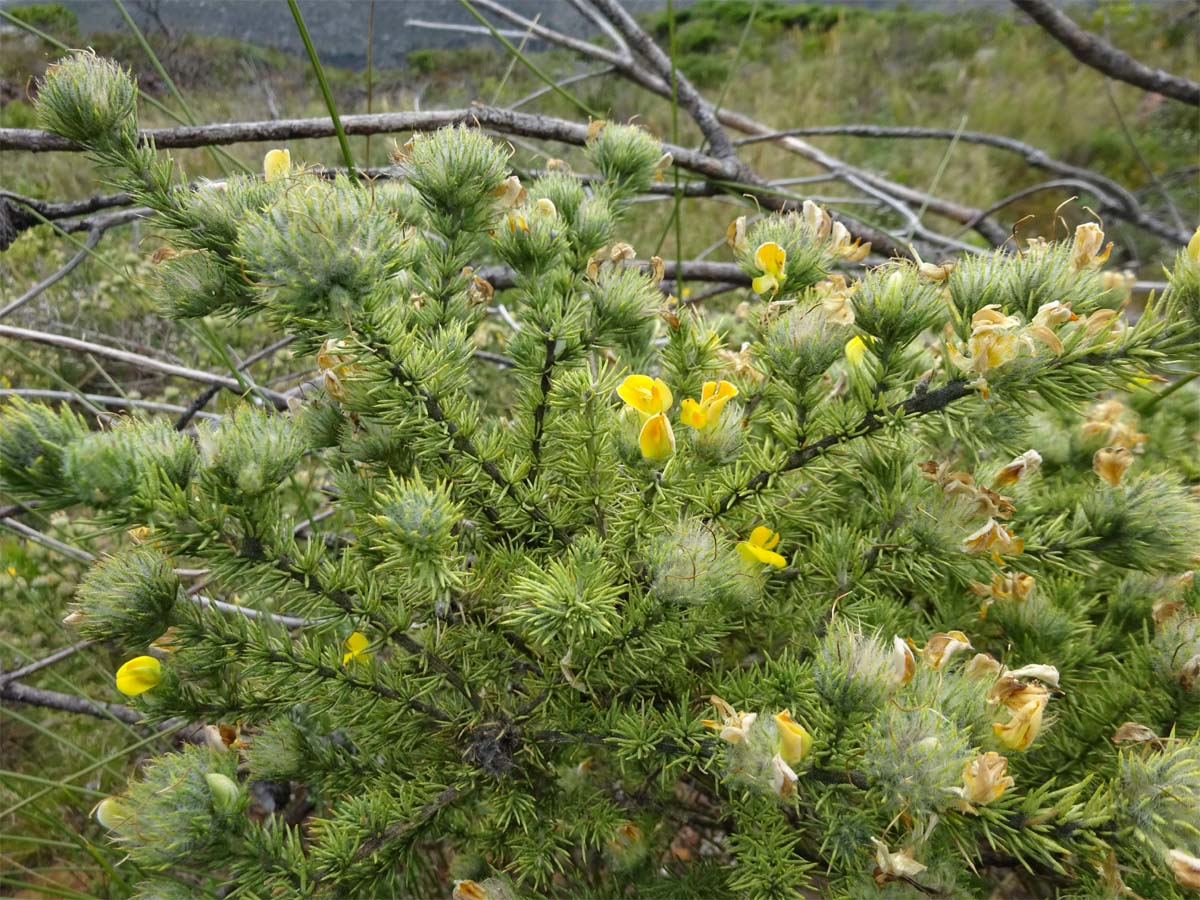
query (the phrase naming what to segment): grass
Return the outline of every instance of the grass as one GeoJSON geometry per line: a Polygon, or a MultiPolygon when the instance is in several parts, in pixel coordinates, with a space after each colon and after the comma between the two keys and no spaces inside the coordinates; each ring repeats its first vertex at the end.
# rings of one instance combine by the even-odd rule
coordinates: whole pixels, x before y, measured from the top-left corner
{"type": "MultiPolygon", "coordinates": [[[[1026,141],[1070,162],[1097,169],[1156,203],[1155,186],[1140,153],[1190,225],[1200,220],[1196,175],[1179,174],[1195,164],[1200,125],[1193,111],[1116,83],[1111,104],[1101,79],[1039,33],[1002,15],[942,16],[904,12],[878,14],[823,7],[782,7],[767,0],[706,1],[646,20],[664,42],[672,42],[677,65],[723,105],[779,127],[853,122],[987,130],[1026,141]]],[[[88,38],[97,51],[133,65],[144,92],[169,104],[173,85],[196,121],[328,115],[330,107],[348,113],[465,105],[478,97],[510,102],[578,68],[562,51],[524,53],[518,66],[503,47],[414,53],[407,69],[365,74],[325,67],[328,99],[314,86],[308,61],[225,40],[191,35],[171,40],[114,33],[88,38]]],[[[25,896],[126,897],[135,878],[117,866],[121,856],[87,817],[97,798],[117,789],[143,756],[166,745],[123,726],[44,710],[0,706],[0,892],[25,896]]],[[[230,367],[229,347],[244,355],[274,339],[261,324],[218,322],[190,328],[159,319],[145,285],[158,239],[144,222],[109,234],[91,260],[12,318],[12,323],[96,338],[213,370],[230,367]]],[[[895,180],[981,207],[1044,178],[1017,157],[966,144],[826,137],[812,142],[853,163],[887,172],[895,180]]],[[[76,640],[60,622],[83,566],[0,532],[0,595],[11,599],[0,627],[0,660],[10,669],[76,640]]],[[[197,388],[37,347],[0,348],[0,378],[21,387],[74,387],[189,402],[197,388]]],[[[1196,24],[1175,15],[1182,5],[1104,5],[1087,24],[1156,65],[1196,75],[1196,24]]],[[[718,240],[741,208],[730,198],[678,203],[669,198],[640,204],[623,237],[645,256],[662,244],[671,255],[693,256],[718,240]]],[[[618,121],[635,117],[656,133],[695,146],[700,135],[671,104],[607,75],[546,94],[531,109],[572,119],[588,108],[618,121]]],[[[104,190],[100,175],[75,154],[0,155],[0,184],[17,193],[52,199],[83,197],[104,190]]],[[[59,267],[76,249],[47,227],[27,231],[0,259],[0,306],[59,267]]],[[[31,38],[0,33],[0,127],[36,127],[28,100],[5,86],[25,85],[58,55],[31,38]]],[[[110,674],[121,660],[97,646],[37,675],[30,684],[118,702],[110,674]]],[[[385,165],[391,141],[350,137],[343,153],[332,140],[293,142],[292,160],[334,165],[350,154],[361,165],[385,165]]],[[[1125,264],[1156,278],[1159,246],[1115,222],[1106,223],[1125,264]]],[[[815,168],[769,144],[744,147],[743,156],[756,170],[776,178],[814,175],[815,168]]],[[[33,516],[29,524],[100,554],[115,537],[77,532],[62,516],[33,516]]],[[[1004,212],[1005,223],[1032,214],[1043,228],[1067,194],[1048,191],[1004,212]]],[[[221,177],[220,163],[201,150],[175,154],[188,177],[221,177]]],[[[291,377],[312,362],[282,358],[253,370],[260,385],[291,377]]],[[[538,168],[548,152],[578,161],[571,148],[549,147],[541,153],[516,145],[513,165],[538,168]]],[[[227,151],[240,164],[257,171],[267,145],[239,145],[227,151]]],[[[173,118],[158,108],[143,108],[144,125],[169,125],[173,118]]],[[[832,205],[843,190],[818,185],[832,205]]],[[[67,25],[52,15],[41,26],[67,25]]]]}

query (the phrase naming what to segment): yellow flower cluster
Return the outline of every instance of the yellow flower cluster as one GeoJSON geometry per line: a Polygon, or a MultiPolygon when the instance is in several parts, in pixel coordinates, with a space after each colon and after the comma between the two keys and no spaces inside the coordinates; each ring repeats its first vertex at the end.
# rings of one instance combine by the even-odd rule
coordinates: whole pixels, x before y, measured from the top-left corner
{"type": "MultiPolygon", "coordinates": [[[[1059,673],[1055,667],[1041,664],[1009,670],[987,653],[978,653],[963,667],[962,674],[970,678],[995,680],[987,695],[989,703],[1002,705],[1008,712],[1007,721],[993,723],[993,730],[998,740],[1007,748],[1022,751],[1028,748],[1040,731],[1051,688],[1058,689],[1059,673]]],[[[936,672],[943,671],[959,652],[973,648],[967,636],[961,630],[933,634],[922,649],[911,640],[895,639],[895,667],[892,684],[900,686],[912,678],[915,666],[912,649],[921,657],[925,666],[936,672]]],[[[985,754],[967,766],[961,795],[967,804],[986,803],[997,798],[1012,782],[1004,778],[1005,760],[995,754],[985,754]]]]}
{"type": "MultiPolygon", "coordinates": [[[[669,387],[660,379],[634,373],[625,378],[616,391],[626,405],[640,415],[642,423],[639,435],[639,444],[643,457],[650,460],[663,460],[673,455],[676,448],[675,435],[666,414],[673,405],[673,395],[669,387]]],[[[737,387],[727,381],[713,382],[704,383],[700,400],[686,399],[681,403],[680,422],[702,432],[712,432],[718,426],[721,413],[728,401],[738,395],[737,387]]]]}
{"type": "Polygon", "coordinates": [[[772,793],[785,798],[794,795],[798,776],[792,767],[804,760],[812,750],[814,741],[809,732],[792,718],[790,710],[784,710],[774,715],[768,725],[756,713],[739,711],[718,696],[712,696],[709,700],[722,716],[721,720],[702,720],[701,724],[718,732],[721,739],[731,744],[742,746],[752,745],[759,746],[772,756],[767,771],[772,793]]]}

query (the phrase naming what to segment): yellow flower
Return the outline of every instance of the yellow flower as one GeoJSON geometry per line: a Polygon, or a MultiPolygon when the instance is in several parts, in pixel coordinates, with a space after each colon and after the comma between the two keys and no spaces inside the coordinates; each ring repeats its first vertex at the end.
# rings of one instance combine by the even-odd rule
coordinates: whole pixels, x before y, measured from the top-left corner
{"type": "Polygon", "coordinates": [[[1016,537],[1002,524],[990,518],[985,525],[964,539],[964,551],[974,554],[990,552],[994,561],[999,565],[1003,564],[1002,555],[1018,555],[1024,551],[1024,540],[1016,537]]]}
{"type": "Polygon", "coordinates": [[[974,812],[974,805],[985,805],[999,798],[1007,789],[1015,784],[1013,777],[1005,775],[1008,762],[1006,758],[996,752],[990,751],[976,757],[965,765],[963,772],[963,787],[957,789],[963,799],[966,811],[974,812]]]}
{"type": "Polygon", "coordinates": [[[749,713],[735,710],[730,704],[716,695],[710,697],[710,701],[722,716],[722,721],[710,720],[701,720],[701,725],[718,731],[721,739],[731,743],[738,743],[745,740],[749,729],[757,719],[757,713],[749,713]]]}
{"type": "Polygon", "coordinates": [[[525,199],[526,193],[517,175],[512,175],[503,181],[499,187],[492,192],[492,196],[498,198],[501,208],[510,209],[520,205],[525,199]]]}
{"type": "Polygon", "coordinates": [[[1033,576],[1020,572],[994,573],[990,585],[972,581],[969,586],[971,591],[978,596],[985,598],[981,610],[980,617],[985,619],[988,607],[998,600],[1012,600],[1020,602],[1028,598],[1035,586],[1035,580],[1033,576]]]}
{"type": "Polygon", "coordinates": [[[924,648],[919,651],[925,664],[930,668],[936,671],[945,667],[955,654],[965,649],[973,649],[969,639],[963,632],[955,630],[947,633],[939,632],[932,635],[924,648]]]}
{"type": "Polygon", "coordinates": [[[1057,690],[1059,683],[1060,674],[1056,667],[1045,664],[1029,664],[1017,669],[1009,671],[1006,675],[1015,679],[1032,678],[1057,690]]]}
{"type": "Polygon", "coordinates": [[[518,229],[524,232],[529,232],[529,228],[526,220],[524,216],[520,214],[509,214],[506,220],[511,233],[516,233],[518,229]]]}
{"type": "Polygon", "coordinates": [[[1071,251],[1071,259],[1072,267],[1077,271],[1101,266],[1107,259],[1113,247],[1111,242],[1101,251],[1105,235],[1100,226],[1094,223],[1086,223],[1077,227],[1074,238],[1071,251]]]}
{"type": "Polygon", "coordinates": [[[977,653],[963,668],[962,672],[965,677],[982,680],[993,679],[1000,675],[1003,667],[994,657],[986,653],[977,653]]]}
{"type": "Polygon", "coordinates": [[[1089,419],[1082,427],[1082,437],[1087,440],[1101,439],[1106,445],[1125,447],[1134,451],[1147,440],[1147,435],[1136,430],[1136,417],[1133,425],[1121,420],[1130,412],[1119,399],[1110,399],[1096,404],[1089,412],[1089,419]]]}
{"type": "Polygon", "coordinates": [[[769,292],[772,296],[779,292],[781,281],[785,278],[786,252],[781,246],[774,242],[766,242],[758,247],[755,253],[754,259],[757,266],[764,274],[753,279],[752,286],[753,290],[760,295],[765,295],[769,292]]]}
{"type": "Polygon", "coordinates": [[[855,319],[851,299],[860,286],[856,283],[850,284],[841,273],[833,273],[825,280],[815,285],[815,293],[821,301],[825,318],[830,324],[847,325],[853,324],[855,319]]]}
{"type": "MultiPolygon", "coordinates": [[[[1200,858],[1190,855],[1179,849],[1173,849],[1168,852],[1167,856],[1177,883],[1182,886],[1196,890],[1200,890],[1200,858]]],[[[1196,242],[1195,237],[1192,242],[1196,242]]]]}
{"type": "Polygon", "coordinates": [[[1027,749],[1036,738],[1040,730],[1045,703],[1033,704],[1012,711],[1010,720],[1006,723],[993,723],[993,730],[999,741],[1010,749],[1023,751],[1027,749]]]}
{"type": "Polygon", "coordinates": [[[1195,263],[1200,264],[1200,227],[1198,227],[1186,246],[1186,254],[1195,263]]]}
{"type": "Polygon", "coordinates": [[[713,430],[718,423],[720,414],[725,404],[739,393],[737,388],[729,382],[723,380],[719,382],[707,382],[703,385],[700,403],[688,398],[681,403],[680,421],[698,430],[713,430]]]}
{"type": "Polygon", "coordinates": [[[813,738],[806,730],[792,719],[789,710],[784,710],[774,716],[779,737],[779,754],[786,763],[790,765],[800,762],[807,756],[813,745],[813,738]]]}
{"type": "Polygon", "coordinates": [[[874,873],[874,878],[877,884],[881,887],[891,881],[898,879],[909,879],[925,871],[927,867],[915,860],[915,850],[910,847],[894,853],[889,850],[887,844],[875,838],[871,838],[877,847],[876,858],[877,866],[874,873]]]}
{"type": "Polygon", "coordinates": [[[452,900],[489,900],[489,893],[485,887],[479,883],[472,880],[458,880],[455,884],[452,894],[452,900]]]}
{"type": "Polygon", "coordinates": [[[635,374],[627,376],[617,390],[618,396],[645,417],[665,413],[673,405],[673,395],[668,386],[660,379],[635,374]]]}
{"type": "Polygon", "coordinates": [[[161,681],[162,673],[161,664],[156,658],[143,655],[132,659],[123,664],[116,673],[116,685],[119,691],[129,696],[136,696],[155,687],[161,681]]]}
{"type": "Polygon", "coordinates": [[[671,424],[664,414],[658,413],[645,421],[639,435],[639,445],[644,459],[660,460],[669,458],[675,451],[676,443],[671,424]]]}
{"type": "Polygon", "coordinates": [[[271,181],[286,178],[290,173],[290,152],[286,149],[273,149],[264,156],[264,173],[266,180],[271,181]]]}
{"type": "Polygon", "coordinates": [[[773,552],[773,548],[779,544],[781,538],[779,534],[772,532],[767,526],[758,526],[752,532],[748,541],[738,542],[736,550],[746,562],[768,564],[777,568],[785,568],[788,561],[780,554],[773,552]]]}
{"type": "Polygon", "coordinates": [[[1132,465],[1134,458],[1130,450],[1122,446],[1113,446],[1100,449],[1093,456],[1093,471],[1110,486],[1116,487],[1120,484],[1127,469],[1132,465]]]}
{"type": "Polygon", "coordinates": [[[972,332],[968,341],[970,356],[969,361],[951,344],[948,349],[951,361],[960,368],[983,374],[1016,358],[1020,351],[1021,341],[1016,329],[1021,325],[1018,317],[1002,315],[997,304],[982,307],[972,318],[972,332]]]}
{"type": "Polygon", "coordinates": [[[845,346],[844,351],[847,361],[854,367],[858,367],[862,362],[868,347],[861,336],[856,336],[849,341],[845,346]]]}
{"type": "Polygon", "coordinates": [[[988,694],[989,701],[1002,703],[1011,713],[1008,723],[993,723],[993,729],[999,741],[1011,749],[1026,750],[1037,736],[1042,724],[1043,714],[1049,698],[1049,690],[1038,682],[1022,682],[1011,674],[1006,674],[997,681],[988,694]]]}
{"type": "Polygon", "coordinates": [[[872,248],[870,243],[863,243],[859,240],[853,239],[850,233],[842,223],[837,222],[832,225],[831,238],[833,245],[833,250],[845,260],[852,263],[859,262],[866,258],[872,248]]]}
{"type": "Polygon", "coordinates": [[[367,662],[370,658],[370,654],[365,651],[369,645],[369,640],[363,633],[355,631],[348,637],[344,643],[347,651],[343,656],[343,666],[353,660],[356,662],[367,662]]]}

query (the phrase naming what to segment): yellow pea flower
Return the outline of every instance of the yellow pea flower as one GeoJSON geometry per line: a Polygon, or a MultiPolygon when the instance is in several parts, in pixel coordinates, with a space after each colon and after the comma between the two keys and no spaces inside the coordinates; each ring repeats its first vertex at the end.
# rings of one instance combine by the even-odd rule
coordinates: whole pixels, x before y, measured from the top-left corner
{"type": "Polygon", "coordinates": [[[779,534],[772,532],[767,526],[758,526],[752,532],[748,541],[738,542],[736,550],[746,562],[767,564],[779,568],[784,568],[787,564],[786,558],[772,550],[779,544],[781,538],[779,534]]]}
{"type": "Polygon", "coordinates": [[[673,405],[673,396],[671,390],[662,380],[643,375],[634,374],[627,376],[617,390],[618,395],[628,404],[644,416],[654,416],[666,412],[673,405]]]}
{"type": "Polygon", "coordinates": [[[813,738],[806,730],[792,719],[789,710],[784,710],[774,716],[779,738],[779,753],[785,763],[792,765],[801,761],[807,756],[813,745],[813,738]]]}
{"type": "Polygon", "coordinates": [[[1195,263],[1200,264],[1200,227],[1198,227],[1188,243],[1186,249],[1187,256],[1195,263]]]}
{"type": "Polygon", "coordinates": [[[729,400],[738,395],[737,387],[723,380],[719,382],[707,382],[703,385],[700,403],[688,398],[681,403],[680,421],[698,430],[712,430],[717,424],[723,407],[729,400]]]}
{"type": "Polygon", "coordinates": [[[669,421],[664,414],[660,412],[652,416],[643,424],[639,437],[639,444],[644,458],[652,460],[660,460],[668,458],[675,452],[675,438],[669,421]]]}
{"type": "Polygon", "coordinates": [[[1095,223],[1084,223],[1076,228],[1071,251],[1071,259],[1072,267],[1077,271],[1099,267],[1107,260],[1113,247],[1111,242],[1103,248],[1105,234],[1101,227],[1095,223]]]}
{"type": "Polygon", "coordinates": [[[844,351],[845,356],[849,364],[853,367],[858,367],[862,363],[867,350],[867,346],[864,340],[861,336],[856,336],[849,341],[845,346],[844,351]]]}
{"type": "Polygon", "coordinates": [[[752,287],[755,292],[761,295],[769,293],[773,295],[777,293],[785,276],[786,252],[781,246],[774,242],[766,242],[757,248],[754,258],[756,266],[764,273],[753,280],[752,287]]]}
{"type": "Polygon", "coordinates": [[[355,631],[348,637],[344,643],[347,651],[343,656],[343,665],[348,664],[352,659],[356,662],[368,662],[371,656],[366,651],[369,644],[369,640],[363,633],[355,631]]]}
{"type": "Polygon", "coordinates": [[[1010,721],[1004,724],[998,723],[993,724],[994,733],[1000,742],[1010,749],[1023,751],[1029,747],[1037,736],[1041,727],[1045,703],[1032,703],[1017,710],[1012,711],[1010,721]]]}
{"type": "Polygon", "coordinates": [[[135,696],[153,688],[160,683],[162,675],[161,665],[158,659],[144,655],[132,659],[124,663],[118,670],[116,674],[116,685],[119,691],[129,696],[135,696]]]}
{"type": "Polygon", "coordinates": [[[264,156],[264,172],[266,180],[270,181],[282,179],[288,177],[291,169],[290,160],[290,151],[286,149],[273,149],[264,156]]]}

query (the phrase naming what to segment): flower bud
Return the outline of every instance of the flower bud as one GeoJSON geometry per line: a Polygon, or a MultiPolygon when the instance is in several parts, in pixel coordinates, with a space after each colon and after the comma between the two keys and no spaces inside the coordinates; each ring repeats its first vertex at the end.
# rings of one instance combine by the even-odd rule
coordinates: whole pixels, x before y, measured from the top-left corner
{"type": "Polygon", "coordinates": [[[104,827],[112,831],[120,831],[124,825],[134,819],[134,812],[128,804],[117,797],[107,797],[98,803],[93,811],[96,820],[104,827]]]}
{"type": "Polygon", "coordinates": [[[241,799],[241,792],[237,783],[226,775],[216,772],[211,772],[203,775],[212,793],[214,809],[221,813],[231,813],[237,810],[241,799]]]}
{"type": "Polygon", "coordinates": [[[90,51],[78,51],[48,67],[37,92],[37,111],[42,125],[48,130],[79,144],[89,146],[108,144],[120,133],[132,141],[136,126],[136,85],[130,73],[111,60],[98,57],[90,51]]]}

